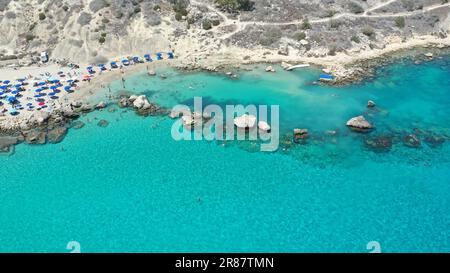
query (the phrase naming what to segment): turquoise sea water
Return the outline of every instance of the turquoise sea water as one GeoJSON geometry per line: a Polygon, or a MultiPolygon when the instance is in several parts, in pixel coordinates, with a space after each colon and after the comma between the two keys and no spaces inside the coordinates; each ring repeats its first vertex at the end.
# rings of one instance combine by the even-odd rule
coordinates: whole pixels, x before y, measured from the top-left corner
{"type": "MultiPolygon", "coordinates": [[[[202,141],[176,142],[171,137],[172,120],[160,117],[142,118],[130,111],[94,112],[81,119],[88,124],[80,130],[72,130],[61,144],[41,146],[18,145],[13,156],[0,156],[0,252],[68,252],[65,247],[69,241],[79,241],[82,252],[367,252],[367,242],[378,241],[383,252],[450,252],[450,246],[450,82],[450,58],[444,58],[417,66],[407,60],[379,69],[376,77],[361,84],[339,88],[311,85],[321,72],[314,69],[266,74],[261,67],[250,72],[240,72],[240,80],[231,80],[222,75],[201,73],[183,74],[172,70],[162,69],[169,76],[166,80],[139,75],[126,79],[126,89],[141,94],[167,107],[180,103],[192,104],[194,96],[202,96],[207,103],[228,104],[280,104],[281,133],[288,134],[295,128],[309,128],[312,137],[303,145],[282,144],[282,149],[275,153],[256,152],[252,142],[233,142],[223,143],[202,141]],[[423,140],[431,134],[446,137],[446,143],[434,148],[424,142],[418,150],[402,145],[401,136],[414,132],[423,140]],[[364,113],[378,128],[368,135],[352,133],[345,126],[347,119],[364,113]],[[364,144],[366,137],[393,136],[394,145],[389,152],[379,153],[373,151],[364,144]],[[369,98],[377,103],[378,111],[367,111],[366,105],[369,98]],[[107,119],[111,124],[106,128],[96,126],[99,119],[107,119]],[[337,136],[326,135],[326,130],[337,130],[337,136]]],[[[112,90],[121,90],[121,82],[112,84],[112,90]]]]}

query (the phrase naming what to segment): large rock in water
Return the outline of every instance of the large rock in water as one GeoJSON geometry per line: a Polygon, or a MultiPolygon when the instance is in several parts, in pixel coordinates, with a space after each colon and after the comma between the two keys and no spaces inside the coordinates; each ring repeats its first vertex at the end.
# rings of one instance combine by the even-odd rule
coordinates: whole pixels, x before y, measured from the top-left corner
{"type": "Polygon", "coordinates": [[[151,106],[146,96],[144,95],[143,95],[136,98],[133,103],[133,106],[139,110],[144,109],[144,110],[149,108],[151,106]]]}
{"type": "Polygon", "coordinates": [[[419,138],[415,135],[413,134],[409,134],[411,135],[408,135],[403,138],[403,142],[405,146],[412,148],[419,148],[421,146],[421,142],[419,138]]]}
{"type": "Polygon", "coordinates": [[[256,125],[257,118],[255,116],[251,115],[244,114],[243,116],[235,118],[234,121],[235,126],[241,129],[250,129],[255,127],[256,125]]]}
{"type": "Polygon", "coordinates": [[[293,132],[294,138],[294,142],[297,143],[303,142],[304,143],[309,136],[309,131],[306,129],[294,129],[294,134],[293,132]]]}
{"type": "Polygon", "coordinates": [[[346,125],[351,129],[358,132],[366,132],[371,130],[375,127],[365,119],[364,116],[357,116],[359,117],[355,117],[349,120],[346,125]]]}
{"type": "Polygon", "coordinates": [[[66,135],[67,133],[67,128],[65,127],[57,127],[47,132],[47,139],[49,143],[58,143],[62,141],[66,135]]]}
{"type": "Polygon", "coordinates": [[[258,127],[261,131],[266,132],[270,132],[271,128],[269,124],[268,123],[264,121],[261,121],[258,123],[258,127]]]}

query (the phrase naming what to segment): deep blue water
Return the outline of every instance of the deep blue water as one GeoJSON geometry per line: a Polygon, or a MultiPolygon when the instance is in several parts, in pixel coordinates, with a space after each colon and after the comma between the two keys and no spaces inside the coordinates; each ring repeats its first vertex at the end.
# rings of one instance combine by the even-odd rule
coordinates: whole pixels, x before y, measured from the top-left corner
{"type": "MultiPolygon", "coordinates": [[[[211,142],[205,141],[175,142],[171,136],[172,120],[160,117],[142,118],[129,111],[95,112],[81,118],[87,125],[79,130],[71,130],[64,142],[54,145],[36,146],[18,145],[13,156],[0,156],[0,252],[68,252],[65,247],[69,241],[79,241],[82,252],[368,252],[366,246],[369,241],[379,241],[383,252],[450,252],[450,246],[450,106],[450,59],[444,58],[417,66],[407,60],[379,69],[375,78],[356,85],[337,88],[311,85],[321,72],[313,69],[267,74],[261,66],[250,72],[240,72],[240,80],[231,80],[222,75],[201,73],[182,74],[173,70],[160,69],[170,76],[165,80],[138,74],[126,80],[127,90],[148,95],[151,100],[168,107],[181,103],[192,104],[193,96],[202,96],[207,103],[228,104],[259,104],[280,105],[281,134],[289,134],[293,128],[308,128],[312,135],[305,145],[287,144],[291,137],[286,136],[279,151],[274,153],[256,152],[253,142],[211,142]],[[377,128],[372,133],[363,135],[349,131],[345,126],[346,120],[363,113],[377,128]],[[395,142],[389,152],[377,153],[364,144],[364,139],[388,135],[395,142]],[[421,148],[408,148],[402,142],[402,136],[416,133],[422,140],[421,148]],[[424,141],[429,135],[445,137],[446,143],[433,148],[424,141]],[[367,110],[366,105],[369,98],[378,104],[377,110],[367,110]],[[106,119],[111,123],[106,129],[96,126],[99,119],[106,119]],[[337,136],[326,135],[327,130],[337,130],[337,136]]],[[[121,82],[112,84],[112,90],[120,90],[121,82]]]]}

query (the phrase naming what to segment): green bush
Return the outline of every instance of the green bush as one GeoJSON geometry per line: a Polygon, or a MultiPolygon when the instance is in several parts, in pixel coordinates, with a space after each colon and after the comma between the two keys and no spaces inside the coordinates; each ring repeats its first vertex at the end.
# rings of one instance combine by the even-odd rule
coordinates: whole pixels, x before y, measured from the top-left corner
{"type": "Polygon", "coordinates": [[[304,32],[298,32],[294,34],[293,38],[298,41],[304,40],[306,37],[306,33],[304,32]]]}
{"type": "Polygon", "coordinates": [[[355,35],[351,37],[351,41],[356,43],[360,43],[361,41],[359,37],[355,35]]]}
{"type": "Polygon", "coordinates": [[[25,37],[26,41],[29,42],[35,39],[35,36],[32,34],[27,34],[25,37]]]}
{"type": "Polygon", "coordinates": [[[358,4],[354,2],[350,2],[349,4],[349,8],[351,12],[355,14],[359,14],[364,12],[364,9],[358,4]]]}
{"type": "Polygon", "coordinates": [[[311,29],[312,26],[311,25],[309,22],[309,19],[307,18],[305,18],[301,26],[301,29],[305,30],[310,29],[311,29]]]}
{"type": "Polygon", "coordinates": [[[105,37],[101,36],[99,39],[99,43],[101,44],[105,43],[106,40],[105,37]]]}
{"type": "Polygon", "coordinates": [[[212,29],[212,23],[208,20],[204,20],[202,23],[202,25],[203,29],[208,30],[212,29]]]}
{"type": "Polygon", "coordinates": [[[252,1],[248,0],[215,0],[215,3],[221,8],[230,12],[234,12],[242,10],[244,11],[248,11],[253,9],[254,4],[252,1]]]}
{"type": "Polygon", "coordinates": [[[181,21],[183,16],[181,13],[177,12],[175,15],[175,19],[178,21],[181,21]]]}
{"type": "Polygon", "coordinates": [[[373,37],[375,34],[374,30],[372,29],[374,28],[369,27],[365,27],[364,29],[363,27],[362,33],[365,35],[369,37],[373,37]]]}
{"type": "Polygon", "coordinates": [[[395,25],[399,28],[404,28],[406,24],[405,22],[405,18],[403,17],[398,17],[396,18],[395,19],[395,25]]]}
{"type": "Polygon", "coordinates": [[[39,13],[39,20],[41,20],[41,21],[46,19],[46,15],[43,13],[39,13]]]}
{"type": "Polygon", "coordinates": [[[215,19],[217,20],[212,20],[211,22],[213,26],[217,26],[220,25],[220,20],[219,20],[215,19]]]}

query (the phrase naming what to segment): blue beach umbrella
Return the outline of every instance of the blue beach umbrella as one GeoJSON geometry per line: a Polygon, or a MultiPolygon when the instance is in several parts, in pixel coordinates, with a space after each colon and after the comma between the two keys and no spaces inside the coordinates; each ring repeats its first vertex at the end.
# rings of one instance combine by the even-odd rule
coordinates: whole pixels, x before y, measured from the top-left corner
{"type": "Polygon", "coordinates": [[[111,68],[117,68],[118,66],[116,62],[111,62],[110,64],[111,68]]]}
{"type": "Polygon", "coordinates": [[[7,87],[9,86],[4,85],[0,86],[0,88],[1,90],[5,90],[9,88],[7,87]]]}
{"type": "Polygon", "coordinates": [[[17,100],[15,96],[11,96],[7,98],[7,100],[9,103],[13,103],[17,102],[17,100]]]}
{"type": "Polygon", "coordinates": [[[170,59],[174,59],[174,54],[175,53],[171,52],[166,53],[168,54],[168,58],[170,59]]]}
{"type": "Polygon", "coordinates": [[[163,53],[156,53],[157,60],[162,60],[163,59],[162,54],[163,53]]]}
{"type": "Polygon", "coordinates": [[[58,88],[58,86],[51,86],[50,89],[54,90],[58,88]]]}
{"type": "Polygon", "coordinates": [[[125,66],[128,66],[130,63],[128,59],[123,59],[122,62],[125,66]]]}
{"type": "Polygon", "coordinates": [[[145,54],[144,57],[146,61],[151,62],[152,60],[150,54],[145,54]]]}
{"type": "Polygon", "coordinates": [[[10,84],[10,81],[8,80],[6,80],[2,83],[7,85],[10,84]]]}

